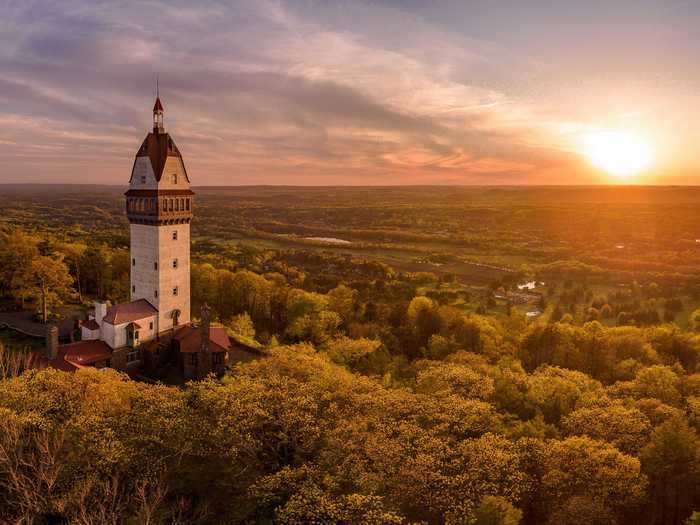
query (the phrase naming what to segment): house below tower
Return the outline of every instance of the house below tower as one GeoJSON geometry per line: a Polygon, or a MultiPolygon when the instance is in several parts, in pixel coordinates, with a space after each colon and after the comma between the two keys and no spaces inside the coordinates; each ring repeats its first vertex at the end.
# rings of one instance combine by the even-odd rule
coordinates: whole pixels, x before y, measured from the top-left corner
{"type": "Polygon", "coordinates": [[[47,365],[65,371],[75,371],[84,367],[111,368],[134,375],[154,376],[167,367],[175,367],[182,379],[193,380],[203,378],[210,374],[222,375],[227,367],[235,363],[252,360],[263,355],[261,350],[229,337],[223,327],[210,327],[208,321],[208,308],[203,315],[204,320],[198,327],[190,324],[175,327],[160,333],[156,331],[158,310],[143,298],[135,301],[109,306],[106,302],[98,301],[86,320],[80,321],[81,341],[63,345],[49,342],[47,346],[49,353],[47,365]]]}

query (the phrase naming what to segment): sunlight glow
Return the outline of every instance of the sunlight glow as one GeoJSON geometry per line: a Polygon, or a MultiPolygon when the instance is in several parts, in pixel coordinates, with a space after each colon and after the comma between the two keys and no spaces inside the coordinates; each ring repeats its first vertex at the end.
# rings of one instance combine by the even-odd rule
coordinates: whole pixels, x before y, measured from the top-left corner
{"type": "Polygon", "coordinates": [[[584,152],[593,165],[613,176],[621,178],[627,178],[638,174],[649,167],[654,158],[654,152],[650,143],[642,137],[632,132],[616,131],[596,131],[587,134],[584,138],[584,152]]]}

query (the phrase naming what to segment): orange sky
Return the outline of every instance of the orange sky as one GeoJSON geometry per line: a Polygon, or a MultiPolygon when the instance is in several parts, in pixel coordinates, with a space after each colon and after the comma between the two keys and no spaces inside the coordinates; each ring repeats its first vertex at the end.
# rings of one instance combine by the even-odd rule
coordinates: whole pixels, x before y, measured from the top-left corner
{"type": "Polygon", "coordinates": [[[698,184],[700,66],[696,58],[700,4],[683,1],[553,2],[375,1],[239,1],[231,3],[162,1],[101,3],[77,0],[54,2],[9,2],[0,24],[0,150],[3,160],[0,183],[39,182],[126,184],[134,155],[150,125],[154,72],[160,73],[166,128],[174,136],[195,185],[278,184],[592,184],[622,182],[592,165],[583,152],[583,137],[606,129],[642,136],[655,150],[650,166],[624,183],[698,184]]]}

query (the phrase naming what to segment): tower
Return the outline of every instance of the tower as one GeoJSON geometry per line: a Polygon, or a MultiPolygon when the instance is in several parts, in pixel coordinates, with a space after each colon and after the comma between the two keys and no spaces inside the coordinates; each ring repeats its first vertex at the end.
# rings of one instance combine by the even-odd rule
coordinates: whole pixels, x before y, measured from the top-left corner
{"type": "Polygon", "coordinates": [[[131,270],[130,274],[131,300],[145,299],[158,310],[156,333],[161,333],[190,321],[190,224],[193,214],[193,194],[181,154],[169,134],[165,132],[163,121],[164,108],[158,95],[153,108],[153,129],[145,138],[136,155],[132,170],[129,189],[126,193],[126,210],[130,225],[130,242],[131,270]]]}

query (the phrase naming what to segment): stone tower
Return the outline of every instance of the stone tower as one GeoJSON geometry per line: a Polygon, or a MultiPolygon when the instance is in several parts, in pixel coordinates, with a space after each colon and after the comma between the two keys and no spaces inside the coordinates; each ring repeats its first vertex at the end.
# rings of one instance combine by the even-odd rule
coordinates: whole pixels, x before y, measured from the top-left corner
{"type": "Polygon", "coordinates": [[[126,211],[130,223],[131,287],[131,300],[146,299],[158,310],[157,333],[163,333],[175,326],[190,323],[190,224],[193,214],[193,194],[181,154],[169,134],[165,132],[163,120],[164,108],[158,96],[153,109],[153,130],[148,134],[137,152],[130,179],[130,187],[126,194],[126,211]]]}

